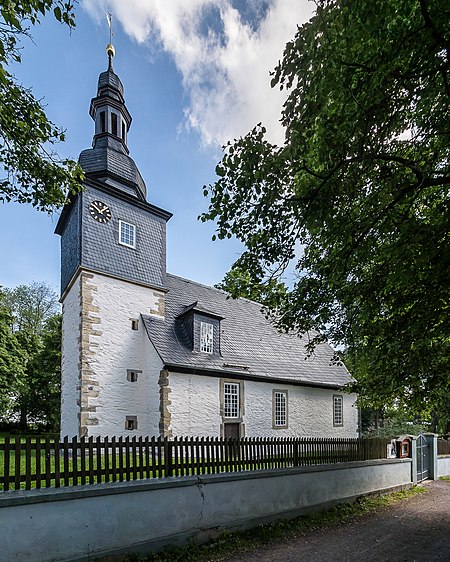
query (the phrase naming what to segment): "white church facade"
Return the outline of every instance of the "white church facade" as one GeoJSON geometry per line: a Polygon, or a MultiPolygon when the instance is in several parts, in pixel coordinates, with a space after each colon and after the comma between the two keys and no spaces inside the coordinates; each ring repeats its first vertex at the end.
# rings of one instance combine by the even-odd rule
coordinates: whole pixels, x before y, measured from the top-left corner
{"type": "Polygon", "coordinates": [[[358,412],[355,394],[344,393],[341,389],[351,378],[345,367],[332,362],[333,350],[326,344],[319,345],[312,357],[307,357],[303,340],[292,334],[279,333],[261,312],[261,305],[245,299],[230,299],[225,292],[166,273],[166,225],[172,214],[147,202],[146,185],[128,151],[127,138],[132,119],[125,105],[123,87],[113,68],[110,54],[108,69],[99,76],[97,96],[91,101],[90,113],[95,123],[93,146],[81,153],[79,161],[85,172],[85,189],[64,207],[56,228],[61,238],[61,282],[63,319],[61,436],[67,436],[279,436],[357,437],[358,433],[358,412]]]}

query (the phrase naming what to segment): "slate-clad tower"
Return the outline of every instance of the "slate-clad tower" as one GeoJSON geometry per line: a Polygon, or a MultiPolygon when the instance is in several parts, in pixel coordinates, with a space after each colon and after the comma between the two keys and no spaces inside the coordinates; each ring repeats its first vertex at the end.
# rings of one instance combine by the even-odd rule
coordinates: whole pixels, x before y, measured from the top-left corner
{"type": "Polygon", "coordinates": [[[132,119],[125,103],[123,86],[112,65],[113,47],[108,45],[109,68],[99,76],[97,96],[91,100],[90,114],[96,124],[92,147],[80,153],[79,162],[85,173],[85,189],[64,207],[55,232],[61,236],[61,287],[63,310],[62,403],[61,434],[70,436],[105,435],[111,425],[125,424],[139,416],[144,434],[156,434],[159,415],[159,402],[143,395],[151,388],[127,384],[127,377],[138,377],[144,370],[146,340],[140,318],[141,311],[163,318],[166,286],[166,223],[172,214],[148,203],[146,185],[128,151],[127,138],[132,119]]]}

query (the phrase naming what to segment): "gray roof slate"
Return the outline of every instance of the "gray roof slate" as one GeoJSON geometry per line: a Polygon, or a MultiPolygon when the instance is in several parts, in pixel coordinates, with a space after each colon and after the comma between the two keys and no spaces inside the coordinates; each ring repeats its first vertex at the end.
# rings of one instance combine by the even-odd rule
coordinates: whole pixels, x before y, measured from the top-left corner
{"type": "Polygon", "coordinates": [[[223,291],[172,275],[167,273],[166,284],[168,290],[166,297],[166,310],[164,319],[146,315],[142,316],[148,335],[165,364],[185,368],[213,371],[218,373],[237,372],[262,378],[277,379],[306,384],[331,386],[338,388],[349,382],[351,378],[344,365],[332,363],[333,351],[327,343],[317,346],[313,355],[308,357],[305,349],[306,337],[301,338],[292,333],[280,333],[264,315],[260,304],[244,299],[232,299],[223,291]],[[187,340],[176,319],[192,305],[193,301],[198,301],[223,319],[220,324],[220,355],[214,355],[192,351],[187,340]]]}
{"type": "MultiPolygon", "coordinates": [[[[134,161],[117,142],[113,144],[114,140],[108,137],[97,142],[94,148],[84,150],[80,153],[79,160],[79,164],[87,174],[103,172],[107,175],[111,173],[128,181],[135,185],[141,194],[141,197],[145,200],[147,191],[145,183],[134,161]]],[[[123,185],[122,190],[130,192],[130,189],[123,185]]]]}

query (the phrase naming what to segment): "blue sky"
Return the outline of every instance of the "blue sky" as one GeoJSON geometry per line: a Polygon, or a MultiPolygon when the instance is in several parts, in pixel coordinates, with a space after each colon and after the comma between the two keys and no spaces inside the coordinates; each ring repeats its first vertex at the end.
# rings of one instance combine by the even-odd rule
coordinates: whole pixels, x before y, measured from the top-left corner
{"type": "MultiPolygon", "coordinates": [[[[281,56],[285,43],[294,35],[296,27],[309,17],[311,6],[306,0],[151,0],[80,0],[76,13],[77,28],[71,33],[48,16],[32,31],[33,41],[23,41],[22,63],[13,69],[19,81],[32,88],[36,97],[43,100],[49,118],[66,130],[67,141],[57,147],[60,156],[76,159],[82,150],[91,146],[94,125],[88,114],[90,99],[95,96],[98,76],[107,66],[105,47],[109,39],[105,11],[112,12],[116,53],[114,68],[124,84],[126,103],[133,119],[128,139],[130,152],[147,184],[149,201],[172,212],[174,216],[168,223],[167,248],[168,271],[210,285],[219,282],[243,249],[236,240],[211,242],[215,224],[198,222],[197,216],[208,208],[208,200],[203,197],[202,186],[215,180],[215,164],[220,160],[222,143],[245,133],[261,120],[265,123],[274,142],[282,142],[283,134],[278,122],[284,94],[269,89],[269,73],[281,56]]],[[[59,286],[59,237],[53,234],[58,217],[36,211],[30,205],[0,204],[0,285],[11,287],[36,281],[47,281],[57,290],[59,286]]]]}

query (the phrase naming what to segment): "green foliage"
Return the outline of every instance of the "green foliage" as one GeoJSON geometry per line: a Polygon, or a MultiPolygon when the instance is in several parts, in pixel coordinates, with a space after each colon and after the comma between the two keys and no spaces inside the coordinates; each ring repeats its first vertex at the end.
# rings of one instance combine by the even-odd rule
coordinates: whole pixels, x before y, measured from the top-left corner
{"type": "Polygon", "coordinates": [[[394,412],[387,415],[383,421],[382,426],[377,428],[370,427],[363,433],[363,437],[391,438],[396,438],[404,434],[416,435],[430,430],[429,424],[413,419],[409,419],[400,412],[394,412]]]}
{"type": "Polygon", "coordinates": [[[13,319],[4,291],[0,288],[0,418],[10,409],[16,387],[24,377],[26,361],[26,354],[12,330],[13,319]]]}
{"type": "Polygon", "coordinates": [[[353,387],[372,405],[400,403],[420,411],[424,404],[437,409],[450,390],[450,298],[449,294],[450,250],[450,138],[448,127],[450,116],[450,16],[448,3],[443,0],[388,0],[378,4],[340,0],[318,0],[315,16],[298,30],[273,75],[272,85],[289,90],[282,114],[286,135],[283,147],[268,143],[263,125],[225,147],[223,159],[217,167],[218,181],[204,190],[210,194],[210,207],[201,220],[217,220],[217,237],[237,236],[247,248],[239,262],[257,282],[268,267],[285,267],[296,258],[298,279],[286,302],[279,326],[304,331],[315,329],[321,334],[312,343],[325,339],[346,349],[357,382],[353,387]]]}
{"type": "Polygon", "coordinates": [[[65,2],[61,0],[35,0],[21,1],[5,0],[0,3],[0,165],[4,175],[0,179],[0,201],[16,201],[20,203],[30,203],[37,208],[48,211],[63,204],[68,194],[80,192],[83,174],[80,167],[74,161],[67,159],[61,160],[51,147],[56,143],[64,140],[64,132],[48,120],[40,101],[36,100],[30,90],[17,83],[16,79],[7,69],[12,62],[20,62],[19,38],[30,35],[28,26],[38,24],[41,17],[52,11],[56,20],[67,25],[70,29],[74,28],[73,2],[65,2]]]}
{"type": "Polygon", "coordinates": [[[8,328],[8,332],[2,333],[0,319],[0,351],[2,344],[10,350],[5,357],[10,359],[3,369],[5,376],[1,375],[2,370],[0,357],[0,395],[9,397],[6,404],[0,405],[0,415],[4,420],[19,419],[22,429],[26,430],[30,422],[41,425],[45,425],[48,430],[57,431],[60,417],[61,351],[61,318],[56,294],[47,284],[35,282],[28,286],[22,285],[15,288],[3,290],[0,294],[4,307],[5,324],[8,328]]]}
{"type": "Polygon", "coordinates": [[[223,280],[214,287],[226,291],[234,298],[243,297],[260,303],[275,310],[282,305],[287,296],[287,290],[286,285],[275,278],[260,279],[256,283],[248,271],[241,267],[236,263],[225,276],[223,280]]]}

